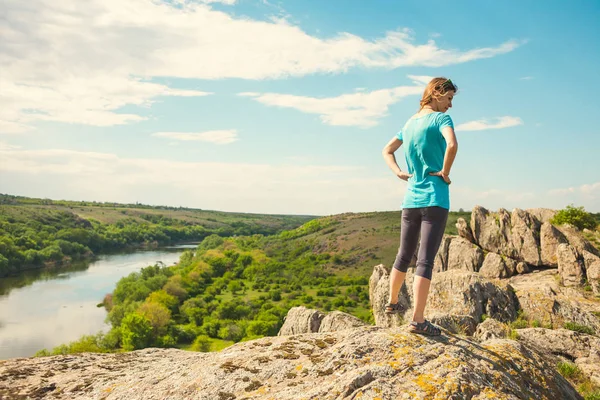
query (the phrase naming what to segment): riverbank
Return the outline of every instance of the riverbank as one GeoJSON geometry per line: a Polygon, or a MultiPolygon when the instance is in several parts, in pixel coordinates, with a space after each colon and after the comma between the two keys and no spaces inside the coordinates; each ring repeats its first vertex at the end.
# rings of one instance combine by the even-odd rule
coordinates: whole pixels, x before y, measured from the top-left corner
{"type": "Polygon", "coordinates": [[[179,246],[194,245],[193,247],[200,243],[196,241],[193,242],[187,241],[166,244],[155,241],[154,242],[150,242],[128,245],[122,248],[96,253],[90,251],[78,257],[64,256],[63,259],[56,261],[47,261],[40,264],[26,264],[21,266],[20,270],[8,272],[3,275],[0,270],[0,278],[7,278],[19,276],[21,273],[38,270],[59,270],[62,268],[67,268],[76,263],[85,262],[92,262],[96,260],[101,256],[114,255],[138,251],[146,251],[179,246]]]}
{"type": "Polygon", "coordinates": [[[92,261],[78,261],[62,268],[32,270],[0,280],[0,359],[19,357],[28,357],[45,348],[49,349],[78,339],[84,335],[94,335],[102,331],[107,331],[111,327],[104,322],[107,315],[105,307],[97,307],[107,293],[111,293],[120,279],[147,266],[161,262],[166,265],[172,265],[178,262],[182,252],[196,244],[177,248],[162,248],[150,250],[138,250],[121,254],[99,255],[92,261]]]}

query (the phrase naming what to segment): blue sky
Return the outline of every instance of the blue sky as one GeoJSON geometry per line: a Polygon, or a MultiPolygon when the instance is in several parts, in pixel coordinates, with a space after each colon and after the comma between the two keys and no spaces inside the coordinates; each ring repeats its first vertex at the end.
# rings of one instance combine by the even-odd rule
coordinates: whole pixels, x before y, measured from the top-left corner
{"type": "Polygon", "coordinates": [[[448,76],[460,86],[450,113],[455,123],[460,148],[452,171],[451,210],[469,209],[477,204],[494,210],[539,207],[562,208],[569,204],[582,205],[589,211],[600,212],[600,140],[595,98],[600,91],[599,69],[600,5],[597,1],[540,2],[429,2],[426,8],[419,1],[215,0],[192,1],[96,0],[29,1],[7,0],[0,7],[6,18],[0,21],[0,66],[0,193],[59,199],[135,202],[231,211],[322,215],[339,213],[399,209],[406,185],[390,172],[381,156],[381,149],[416,110],[425,82],[433,76],[448,76]]]}

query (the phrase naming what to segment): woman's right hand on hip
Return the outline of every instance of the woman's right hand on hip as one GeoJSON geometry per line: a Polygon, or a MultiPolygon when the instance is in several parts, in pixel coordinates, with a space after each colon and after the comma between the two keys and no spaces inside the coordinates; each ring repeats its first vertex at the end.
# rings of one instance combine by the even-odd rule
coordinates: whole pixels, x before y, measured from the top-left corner
{"type": "Polygon", "coordinates": [[[401,180],[408,181],[409,178],[413,176],[413,174],[409,174],[403,171],[402,171],[398,174],[397,175],[401,180]]]}
{"type": "Polygon", "coordinates": [[[433,172],[429,174],[432,176],[438,176],[442,178],[447,184],[451,184],[451,179],[450,181],[449,175],[446,174],[442,171],[438,171],[440,172],[433,172]]]}

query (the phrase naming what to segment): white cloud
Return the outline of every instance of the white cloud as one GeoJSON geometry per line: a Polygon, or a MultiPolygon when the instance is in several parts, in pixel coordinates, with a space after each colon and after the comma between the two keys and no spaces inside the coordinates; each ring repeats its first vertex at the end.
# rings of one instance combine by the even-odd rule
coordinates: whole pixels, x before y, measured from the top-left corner
{"type": "Polygon", "coordinates": [[[408,76],[411,80],[417,84],[420,84],[424,86],[428,84],[434,77],[430,76],[416,75],[408,75],[408,76]]]}
{"type": "Polygon", "coordinates": [[[584,184],[576,187],[558,188],[549,190],[548,194],[557,196],[561,196],[573,194],[580,194],[586,196],[595,197],[597,194],[600,198],[600,182],[589,184],[584,184]]]}
{"type": "Polygon", "coordinates": [[[492,210],[503,208],[510,210],[517,208],[525,209],[530,208],[542,208],[561,209],[570,204],[585,207],[588,212],[600,212],[600,182],[595,183],[582,185],[576,187],[572,187],[548,190],[523,190],[508,188],[475,189],[471,187],[458,184],[451,191],[451,198],[452,210],[461,207],[467,211],[477,204],[492,210]]]}
{"type": "Polygon", "coordinates": [[[54,149],[50,150],[28,150],[0,149],[0,174],[2,178],[2,190],[7,193],[62,199],[130,202],[141,201],[147,204],[167,204],[228,211],[313,214],[325,215],[350,211],[367,211],[397,209],[406,185],[390,173],[374,176],[362,166],[342,165],[309,165],[297,162],[277,165],[240,163],[171,161],[163,159],[124,158],[113,154],[54,149]]]}
{"type": "Polygon", "coordinates": [[[237,3],[237,0],[164,0],[166,1],[179,6],[185,6],[191,4],[195,1],[201,3],[207,4],[214,3],[221,3],[227,5],[233,5],[237,3]]]}
{"type": "Polygon", "coordinates": [[[522,125],[523,121],[519,117],[506,116],[502,117],[498,117],[493,120],[489,120],[483,119],[460,124],[456,127],[456,131],[478,131],[492,129],[500,129],[522,125]]]}
{"type": "MultiPolygon", "coordinates": [[[[21,131],[37,121],[44,120],[105,126],[135,122],[145,118],[132,112],[120,113],[119,109],[127,105],[149,106],[158,96],[200,96],[208,93],[172,89],[165,85],[148,81],[154,78],[169,77],[207,79],[237,78],[248,79],[269,79],[320,73],[342,73],[351,68],[395,68],[405,66],[443,66],[494,56],[515,50],[522,42],[509,41],[496,46],[463,51],[439,48],[433,40],[419,45],[408,31],[392,31],[377,39],[369,40],[344,32],[328,38],[315,37],[283,19],[268,22],[233,16],[204,4],[190,1],[176,1],[176,6],[164,2],[144,0],[88,0],[82,8],[80,0],[30,0],[5,0],[2,4],[0,63],[2,70],[0,77],[0,120],[5,131],[21,131]]],[[[234,4],[234,0],[220,0],[225,4],[234,4]]]]}
{"type": "MultiPolygon", "coordinates": [[[[0,119],[0,134],[10,134],[26,132],[32,129],[32,128],[22,123],[14,121],[6,121],[0,119]]],[[[1,94],[0,97],[1,100],[1,94]]]]}
{"type": "Polygon", "coordinates": [[[0,133],[19,133],[31,129],[28,124],[38,121],[53,121],[84,124],[96,126],[110,126],[145,120],[142,116],[130,113],[119,113],[118,109],[127,105],[150,106],[157,96],[204,96],[210,93],[193,90],[173,89],[161,84],[146,82],[138,78],[130,78],[104,74],[95,76],[91,79],[64,77],[44,83],[28,83],[24,81],[17,83],[0,75],[0,106],[0,133]]]}
{"type": "Polygon", "coordinates": [[[595,182],[597,183],[589,184],[585,184],[581,186],[579,188],[582,193],[589,195],[593,195],[600,194],[600,182],[595,182]]]}
{"type": "Polygon", "coordinates": [[[200,141],[223,145],[232,143],[238,140],[237,130],[216,130],[214,131],[209,131],[197,133],[171,132],[161,132],[153,133],[151,136],[158,137],[168,138],[183,141],[200,141]]]}
{"type": "Polygon", "coordinates": [[[531,76],[524,76],[526,77],[521,77],[520,80],[530,80],[535,79],[531,76]]]}
{"type": "Polygon", "coordinates": [[[237,0],[200,0],[201,2],[209,4],[210,3],[220,3],[228,5],[231,5],[236,4],[237,0]]]}
{"type": "Polygon", "coordinates": [[[432,77],[416,76],[409,76],[414,82],[416,86],[403,86],[387,89],[382,89],[369,92],[358,92],[327,98],[318,98],[286,94],[268,93],[261,94],[240,93],[240,95],[253,97],[253,99],[265,105],[297,109],[301,112],[320,115],[321,120],[327,124],[337,126],[357,126],[365,128],[377,125],[379,119],[387,115],[389,106],[407,96],[421,94],[424,88],[421,83],[430,81],[432,77]]]}
{"type": "Polygon", "coordinates": [[[0,141],[0,151],[7,150],[12,150],[21,148],[21,146],[11,145],[7,143],[0,141]]]}

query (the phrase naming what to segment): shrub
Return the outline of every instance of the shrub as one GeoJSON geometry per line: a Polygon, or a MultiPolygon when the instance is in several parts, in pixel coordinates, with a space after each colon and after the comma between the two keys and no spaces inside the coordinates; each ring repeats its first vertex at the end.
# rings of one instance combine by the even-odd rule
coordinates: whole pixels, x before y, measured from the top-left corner
{"type": "Polygon", "coordinates": [[[564,328],[574,331],[591,335],[594,335],[595,331],[591,327],[573,322],[567,322],[564,324],[564,328]]]}
{"type": "Polygon", "coordinates": [[[201,335],[197,336],[193,343],[191,347],[191,350],[201,352],[209,352],[210,350],[211,344],[211,340],[208,336],[204,335],[201,335]]]}
{"type": "Polygon", "coordinates": [[[580,377],[581,375],[581,371],[577,365],[573,363],[569,362],[559,362],[557,366],[557,370],[559,371],[562,376],[568,379],[576,379],[580,377]]]}
{"type": "Polygon", "coordinates": [[[574,207],[573,205],[569,205],[564,209],[557,212],[557,213],[551,221],[554,224],[559,225],[567,223],[575,226],[579,229],[582,230],[586,228],[589,229],[594,229],[596,226],[596,222],[592,214],[585,211],[584,207],[574,207]]]}
{"type": "Polygon", "coordinates": [[[249,336],[274,336],[277,334],[278,324],[278,320],[272,320],[268,321],[264,320],[258,320],[260,321],[255,320],[250,322],[246,330],[246,334],[249,336]]]}
{"type": "Polygon", "coordinates": [[[269,293],[271,300],[276,301],[280,301],[281,299],[281,291],[277,290],[273,290],[269,293]]]}
{"type": "Polygon", "coordinates": [[[600,389],[599,389],[587,394],[584,398],[584,400],[600,400],[600,389]]]}
{"type": "Polygon", "coordinates": [[[224,239],[216,234],[212,234],[204,239],[197,248],[201,250],[206,250],[213,249],[218,247],[224,243],[224,239]]]}
{"type": "Polygon", "coordinates": [[[218,330],[218,335],[221,339],[226,340],[234,341],[235,342],[239,342],[245,335],[245,331],[242,327],[234,323],[230,323],[218,330]]]}

